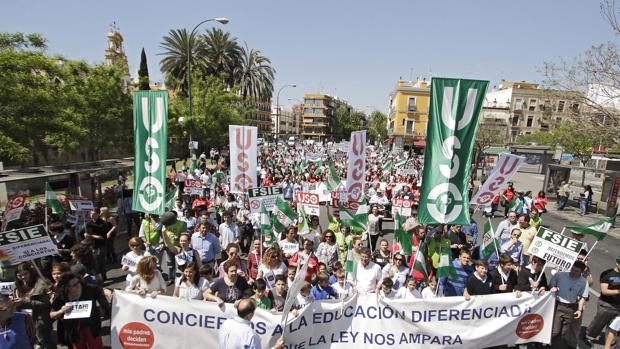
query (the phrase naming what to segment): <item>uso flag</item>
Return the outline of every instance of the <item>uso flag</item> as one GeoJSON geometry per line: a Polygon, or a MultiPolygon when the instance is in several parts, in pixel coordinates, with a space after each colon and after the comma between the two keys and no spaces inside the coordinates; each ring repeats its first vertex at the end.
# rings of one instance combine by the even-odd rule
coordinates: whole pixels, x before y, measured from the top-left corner
{"type": "Polygon", "coordinates": [[[469,224],[468,201],[468,183],[470,176],[472,155],[477,129],[479,117],[489,81],[439,78],[433,78],[431,84],[431,97],[427,138],[427,147],[425,155],[423,178],[419,208],[419,224],[437,224],[444,223],[469,224]]]}

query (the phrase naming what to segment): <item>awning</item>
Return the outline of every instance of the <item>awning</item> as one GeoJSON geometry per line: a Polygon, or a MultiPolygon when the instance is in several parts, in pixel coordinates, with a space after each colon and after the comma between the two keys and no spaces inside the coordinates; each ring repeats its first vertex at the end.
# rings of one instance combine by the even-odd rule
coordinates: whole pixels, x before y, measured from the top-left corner
{"type": "Polygon", "coordinates": [[[425,148],[426,146],[426,141],[424,140],[420,140],[418,141],[414,141],[413,144],[414,148],[425,148]]]}

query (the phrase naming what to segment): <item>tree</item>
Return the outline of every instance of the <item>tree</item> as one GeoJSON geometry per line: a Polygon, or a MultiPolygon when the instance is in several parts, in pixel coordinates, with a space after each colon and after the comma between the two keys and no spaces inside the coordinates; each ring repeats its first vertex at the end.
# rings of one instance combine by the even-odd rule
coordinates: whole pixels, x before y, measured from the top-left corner
{"type": "Polygon", "coordinates": [[[383,140],[387,138],[387,116],[383,113],[375,109],[371,114],[368,121],[368,136],[371,142],[383,142],[383,140]]]}
{"type": "Polygon", "coordinates": [[[337,106],[334,118],[334,137],[339,140],[344,139],[349,137],[351,132],[363,129],[366,119],[366,115],[362,112],[355,110],[349,106],[341,103],[337,106]]]}
{"type": "Polygon", "coordinates": [[[584,166],[591,158],[593,145],[596,144],[596,137],[593,131],[597,127],[569,121],[561,124],[556,124],[548,131],[540,131],[530,135],[519,136],[516,143],[523,144],[532,142],[553,147],[562,146],[565,152],[571,153],[574,157],[579,159],[584,166]]]}
{"type": "Polygon", "coordinates": [[[189,47],[191,46],[192,55],[190,55],[192,67],[201,66],[205,66],[204,58],[196,53],[201,52],[204,44],[201,36],[193,34],[190,38],[186,29],[176,30],[170,30],[168,35],[164,36],[163,41],[160,46],[164,51],[158,54],[163,57],[160,63],[162,73],[164,74],[166,83],[172,90],[185,92],[187,90],[188,54],[189,47]]]}
{"type": "Polygon", "coordinates": [[[250,49],[246,47],[241,49],[241,64],[236,74],[238,81],[239,94],[244,98],[251,98],[257,100],[267,100],[271,99],[273,92],[273,82],[275,70],[271,67],[269,58],[262,55],[260,50],[250,49]]]}
{"type": "MultiPolygon", "coordinates": [[[[564,61],[554,62],[545,62],[542,71],[545,78],[544,83],[546,87],[564,90],[581,92],[578,100],[582,107],[582,113],[575,113],[574,118],[581,119],[582,123],[594,126],[596,134],[600,135],[600,143],[611,146],[620,144],[620,54],[615,43],[610,42],[595,45],[571,62],[564,61]]],[[[600,4],[603,15],[616,35],[620,35],[620,28],[617,17],[618,11],[615,0],[603,0],[600,4]]]]}
{"type": "Polygon", "coordinates": [[[205,76],[222,76],[228,87],[232,87],[239,80],[235,74],[240,71],[242,56],[242,51],[237,41],[237,38],[233,37],[229,33],[217,28],[210,28],[202,38],[203,43],[197,51],[201,58],[202,70],[205,76]]]}
{"type": "MultiPolygon", "coordinates": [[[[479,160],[483,153],[489,148],[493,145],[502,144],[504,140],[501,134],[494,129],[480,125],[477,133],[474,145],[474,166],[473,170],[474,178],[477,176],[477,172],[479,167],[479,160]]],[[[483,170],[484,173],[484,167],[483,170]]]]}
{"type": "Polygon", "coordinates": [[[150,90],[150,85],[149,83],[150,81],[148,69],[147,60],[144,48],[142,48],[141,54],[140,67],[138,72],[139,82],[139,90],[150,90]]]}
{"type": "Polygon", "coordinates": [[[192,79],[192,103],[193,113],[191,119],[185,119],[182,125],[178,125],[178,117],[187,118],[187,99],[183,97],[174,98],[170,104],[169,120],[170,133],[179,139],[188,140],[187,132],[191,129],[193,139],[198,140],[203,149],[205,145],[214,146],[225,146],[228,142],[228,125],[244,125],[244,118],[250,111],[241,98],[234,93],[227,91],[226,85],[219,78],[212,76],[203,77],[198,71],[192,79]]]}
{"type": "Polygon", "coordinates": [[[23,51],[29,49],[33,49],[43,51],[47,48],[47,41],[41,34],[37,33],[25,34],[20,32],[14,33],[7,33],[3,32],[5,33],[0,33],[0,49],[9,49],[13,51],[23,51]]]}

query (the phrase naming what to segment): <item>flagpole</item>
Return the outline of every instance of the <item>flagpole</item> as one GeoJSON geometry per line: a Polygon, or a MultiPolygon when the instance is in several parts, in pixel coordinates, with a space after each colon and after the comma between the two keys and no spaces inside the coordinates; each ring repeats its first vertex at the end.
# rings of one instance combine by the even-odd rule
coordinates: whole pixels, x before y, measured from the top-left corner
{"type": "MultiPolygon", "coordinates": [[[[539,276],[537,277],[536,282],[538,284],[539,284],[542,277],[544,275],[547,264],[546,262],[542,269],[539,276]]],[[[532,295],[535,291],[537,290],[532,290],[532,295]]]]}
{"type": "Polygon", "coordinates": [[[564,233],[566,229],[566,227],[563,227],[563,228],[560,233],[562,235],[564,235],[564,233]]]}
{"type": "Polygon", "coordinates": [[[594,249],[598,243],[599,241],[598,239],[589,250],[585,257],[587,259],[588,257],[594,249]]]}

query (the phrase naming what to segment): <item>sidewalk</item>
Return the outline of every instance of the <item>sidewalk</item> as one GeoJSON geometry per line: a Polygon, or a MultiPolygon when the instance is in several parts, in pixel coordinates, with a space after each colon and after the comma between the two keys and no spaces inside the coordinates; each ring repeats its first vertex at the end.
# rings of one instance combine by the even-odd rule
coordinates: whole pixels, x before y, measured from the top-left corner
{"type": "MultiPolygon", "coordinates": [[[[593,224],[600,220],[607,219],[608,217],[604,215],[600,214],[590,213],[584,216],[579,214],[579,209],[572,207],[567,207],[563,210],[558,210],[555,201],[550,201],[547,207],[547,214],[551,215],[557,218],[567,221],[567,224],[574,225],[584,226],[593,224]]],[[[608,235],[620,240],[620,223],[617,218],[615,228],[609,229],[608,235]]]]}

